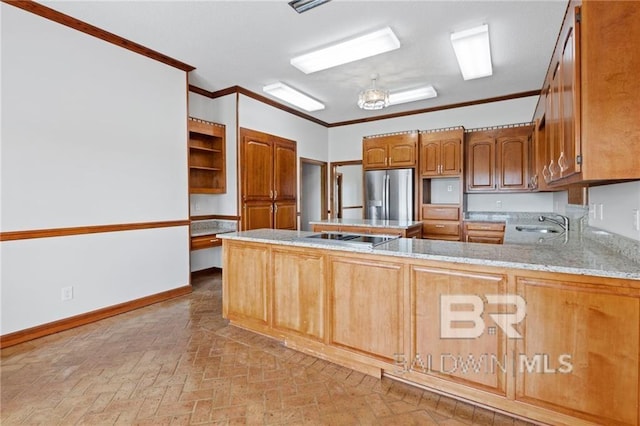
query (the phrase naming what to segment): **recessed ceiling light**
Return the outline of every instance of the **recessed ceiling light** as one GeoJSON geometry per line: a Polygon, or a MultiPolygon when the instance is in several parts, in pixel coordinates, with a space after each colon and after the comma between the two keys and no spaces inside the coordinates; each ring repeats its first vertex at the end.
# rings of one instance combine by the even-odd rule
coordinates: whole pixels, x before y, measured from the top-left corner
{"type": "Polygon", "coordinates": [[[390,93],[389,96],[389,104],[393,105],[422,100],[437,97],[437,93],[433,86],[430,85],[422,87],[405,91],[390,93]]]}
{"type": "Polygon", "coordinates": [[[397,49],[400,47],[400,42],[393,32],[388,26],[383,29],[311,52],[291,59],[290,64],[307,74],[333,67],[397,49]]]}
{"type": "Polygon", "coordinates": [[[297,13],[302,13],[316,7],[321,5],[330,1],[331,0],[294,0],[289,2],[289,4],[297,13]]]}
{"type": "Polygon", "coordinates": [[[490,48],[489,40],[488,25],[485,24],[480,26],[451,34],[451,40],[464,80],[468,80],[492,75],[492,70],[490,48]]]}
{"type": "Polygon", "coordinates": [[[281,82],[277,82],[263,87],[263,91],[285,102],[310,112],[321,110],[325,108],[325,105],[303,93],[296,90],[288,86],[281,82]]]}

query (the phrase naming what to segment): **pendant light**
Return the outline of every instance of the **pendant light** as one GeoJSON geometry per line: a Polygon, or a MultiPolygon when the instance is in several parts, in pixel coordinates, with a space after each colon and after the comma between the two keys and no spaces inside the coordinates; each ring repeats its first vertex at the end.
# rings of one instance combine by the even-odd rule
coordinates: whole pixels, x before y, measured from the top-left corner
{"type": "Polygon", "coordinates": [[[372,83],[371,87],[360,92],[358,100],[358,105],[361,109],[368,110],[378,110],[389,106],[389,95],[388,91],[376,88],[376,82],[378,75],[373,73],[371,76],[372,83]]]}

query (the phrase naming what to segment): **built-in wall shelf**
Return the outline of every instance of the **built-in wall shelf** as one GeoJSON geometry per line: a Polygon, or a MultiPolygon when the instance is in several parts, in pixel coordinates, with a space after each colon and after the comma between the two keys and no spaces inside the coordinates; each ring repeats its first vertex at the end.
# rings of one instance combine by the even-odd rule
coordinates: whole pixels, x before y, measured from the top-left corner
{"type": "Polygon", "coordinates": [[[190,193],[218,194],[226,192],[225,147],[225,125],[190,117],[188,121],[189,139],[189,181],[190,193]]]}

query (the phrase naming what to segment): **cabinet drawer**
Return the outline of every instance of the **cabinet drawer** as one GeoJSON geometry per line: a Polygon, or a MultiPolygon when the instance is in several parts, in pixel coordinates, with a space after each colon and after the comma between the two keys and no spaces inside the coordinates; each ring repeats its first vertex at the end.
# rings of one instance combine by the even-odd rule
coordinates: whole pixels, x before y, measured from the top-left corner
{"type": "Polygon", "coordinates": [[[422,219],[443,220],[459,220],[459,207],[441,206],[437,206],[430,205],[422,207],[422,219]]]}
{"type": "Polygon", "coordinates": [[[446,235],[449,236],[455,236],[459,237],[460,233],[460,226],[458,222],[423,222],[423,237],[446,235]]]}
{"type": "Polygon", "coordinates": [[[205,236],[192,237],[190,246],[191,250],[196,250],[214,247],[222,245],[222,240],[218,239],[216,235],[203,235],[205,236]]]}
{"type": "Polygon", "coordinates": [[[487,222],[465,222],[465,229],[468,231],[495,231],[504,232],[505,227],[505,223],[487,222]]]}

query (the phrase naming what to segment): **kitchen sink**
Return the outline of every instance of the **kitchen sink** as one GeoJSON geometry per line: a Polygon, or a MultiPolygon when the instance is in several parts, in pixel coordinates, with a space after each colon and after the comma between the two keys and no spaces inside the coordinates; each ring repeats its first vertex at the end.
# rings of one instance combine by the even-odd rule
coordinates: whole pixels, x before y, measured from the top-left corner
{"type": "Polygon", "coordinates": [[[536,226],[516,226],[516,230],[519,231],[527,232],[546,233],[560,233],[561,231],[557,229],[553,228],[536,226]]]}

